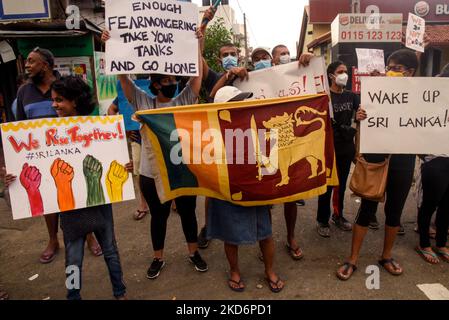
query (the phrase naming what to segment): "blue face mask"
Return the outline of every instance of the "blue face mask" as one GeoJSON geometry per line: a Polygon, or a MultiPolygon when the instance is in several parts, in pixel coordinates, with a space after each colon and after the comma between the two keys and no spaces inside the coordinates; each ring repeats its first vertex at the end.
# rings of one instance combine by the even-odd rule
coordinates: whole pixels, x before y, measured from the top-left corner
{"type": "Polygon", "coordinates": [[[271,66],[271,60],[262,60],[258,61],[255,65],[255,70],[259,70],[267,68],[270,68],[271,66]]]}
{"type": "Polygon", "coordinates": [[[238,65],[238,61],[237,57],[235,57],[230,55],[225,57],[222,60],[222,64],[223,68],[227,71],[234,67],[237,67],[238,65]]]}

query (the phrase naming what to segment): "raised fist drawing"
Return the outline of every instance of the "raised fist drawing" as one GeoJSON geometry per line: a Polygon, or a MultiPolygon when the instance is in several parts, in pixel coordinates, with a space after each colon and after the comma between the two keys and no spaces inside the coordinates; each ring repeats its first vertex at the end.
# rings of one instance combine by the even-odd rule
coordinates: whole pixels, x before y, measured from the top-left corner
{"type": "Polygon", "coordinates": [[[129,175],[127,169],[116,161],[114,160],[110,165],[106,178],[106,186],[109,197],[111,202],[115,202],[122,201],[123,197],[123,185],[127,180],[129,175]]]}
{"type": "Polygon", "coordinates": [[[97,159],[90,155],[87,155],[83,161],[83,172],[86,180],[87,188],[87,206],[94,206],[104,204],[105,200],[103,190],[101,183],[101,179],[103,168],[101,162],[97,159]]]}
{"type": "Polygon", "coordinates": [[[72,181],[74,177],[74,172],[73,167],[66,162],[58,158],[53,163],[51,167],[51,174],[54,180],[57,190],[57,196],[59,209],[62,211],[73,210],[75,207],[75,202],[72,187],[72,181]]]}
{"type": "Polygon", "coordinates": [[[25,189],[27,193],[31,211],[32,216],[38,216],[43,215],[44,210],[43,207],[43,203],[40,191],[39,189],[41,181],[41,174],[38,168],[34,166],[29,166],[27,162],[23,166],[19,179],[22,185],[25,189]]]}

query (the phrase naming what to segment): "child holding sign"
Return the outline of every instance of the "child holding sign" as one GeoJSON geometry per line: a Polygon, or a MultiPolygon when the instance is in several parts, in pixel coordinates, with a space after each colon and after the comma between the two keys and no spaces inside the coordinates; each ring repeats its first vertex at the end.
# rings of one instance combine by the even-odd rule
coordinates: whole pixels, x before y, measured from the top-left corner
{"type": "MultiPolygon", "coordinates": [[[[64,192],[58,192],[58,203],[63,212],[60,216],[64,239],[66,259],[67,293],[67,300],[81,300],[80,292],[81,288],[81,272],[84,253],[84,244],[89,233],[94,232],[102,249],[107,264],[115,298],[119,300],[126,300],[126,289],[123,279],[123,275],[117,246],[115,238],[112,209],[111,204],[94,205],[86,208],[73,210],[74,203],[71,189],[64,192]]],[[[52,106],[59,117],[85,116],[92,113],[94,106],[89,86],[79,77],[69,76],[63,79],[55,81],[51,86],[52,106]]],[[[52,165],[51,172],[57,186],[66,178],[74,174],[73,169],[70,164],[58,158],[52,165]]],[[[89,174],[102,168],[98,160],[91,156],[87,156],[83,161],[84,173],[87,179],[89,174]]],[[[20,177],[21,181],[28,178],[32,178],[35,167],[31,166],[20,177]]],[[[17,177],[7,173],[4,184],[8,186],[15,182],[17,177]]],[[[104,202],[103,192],[96,195],[89,193],[88,199],[97,200],[103,197],[104,202]]],[[[121,168],[123,172],[132,170],[132,163],[121,168]]]]}

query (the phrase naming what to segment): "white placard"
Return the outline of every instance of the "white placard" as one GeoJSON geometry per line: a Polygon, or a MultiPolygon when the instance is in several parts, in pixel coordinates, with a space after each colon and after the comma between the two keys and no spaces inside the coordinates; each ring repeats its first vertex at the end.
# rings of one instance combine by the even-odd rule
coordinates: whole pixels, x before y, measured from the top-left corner
{"type": "Polygon", "coordinates": [[[77,117],[42,119],[6,123],[1,125],[2,137],[7,172],[18,177],[9,188],[13,215],[14,220],[115,202],[135,199],[132,175],[124,171],[124,165],[129,162],[129,158],[124,124],[122,115],[110,117],[77,117]]]}
{"type": "Polygon", "coordinates": [[[6,41],[1,41],[0,44],[0,54],[3,62],[5,63],[16,59],[16,57],[12,48],[6,41]]]}
{"type": "Polygon", "coordinates": [[[254,71],[249,73],[249,80],[240,81],[238,78],[233,84],[242,91],[253,92],[255,99],[274,98],[292,96],[313,94],[329,92],[324,59],[323,57],[315,57],[311,59],[309,66],[305,67],[298,67],[298,62],[293,62],[288,64],[275,66],[270,68],[254,71]]]}
{"type": "Polygon", "coordinates": [[[376,70],[383,74],[385,73],[385,68],[384,51],[376,49],[368,49],[356,48],[356,52],[358,61],[358,73],[370,73],[376,70]]]}
{"type": "Polygon", "coordinates": [[[370,42],[402,42],[402,14],[386,14],[372,13],[370,14],[339,14],[331,24],[332,46],[334,46],[339,43],[370,42]]]}
{"type": "Polygon", "coordinates": [[[368,114],[367,120],[361,121],[360,153],[406,154],[422,154],[449,155],[449,146],[448,142],[449,132],[449,94],[447,89],[449,85],[449,78],[427,78],[369,77],[361,77],[361,104],[368,114]]]}
{"type": "Polygon", "coordinates": [[[424,52],[424,45],[425,23],[425,19],[422,18],[411,13],[409,13],[406,34],[406,47],[407,47],[420,52],[424,52]]]}
{"type": "Polygon", "coordinates": [[[106,74],[128,74],[153,73],[186,76],[198,76],[198,40],[195,35],[198,19],[198,9],[197,5],[187,2],[168,0],[148,1],[118,0],[105,0],[106,10],[106,27],[112,38],[106,42],[106,74]]]}

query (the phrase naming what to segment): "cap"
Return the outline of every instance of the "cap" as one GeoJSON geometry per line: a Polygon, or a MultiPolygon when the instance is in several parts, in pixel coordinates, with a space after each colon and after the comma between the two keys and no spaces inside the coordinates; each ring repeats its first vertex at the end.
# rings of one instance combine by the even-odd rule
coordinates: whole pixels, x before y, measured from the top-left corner
{"type": "Polygon", "coordinates": [[[260,52],[263,51],[261,52],[266,52],[270,57],[271,59],[272,57],[271,53],[270,53],[268,48],[261,47],[257,47],[259,48],[254,49],[251,54],[251,59],[252,61],[256,53],[260,52]]]}
{"type": "Polygon", "coordinates": [[[225,86],[223,87],[217,91],[214,99],[214,103],[219,103],[235,101],[241,101],[245,99],[251,98],[254,94],[250,92],[243,92],[237,88],[232,86],[225,86]]]}

